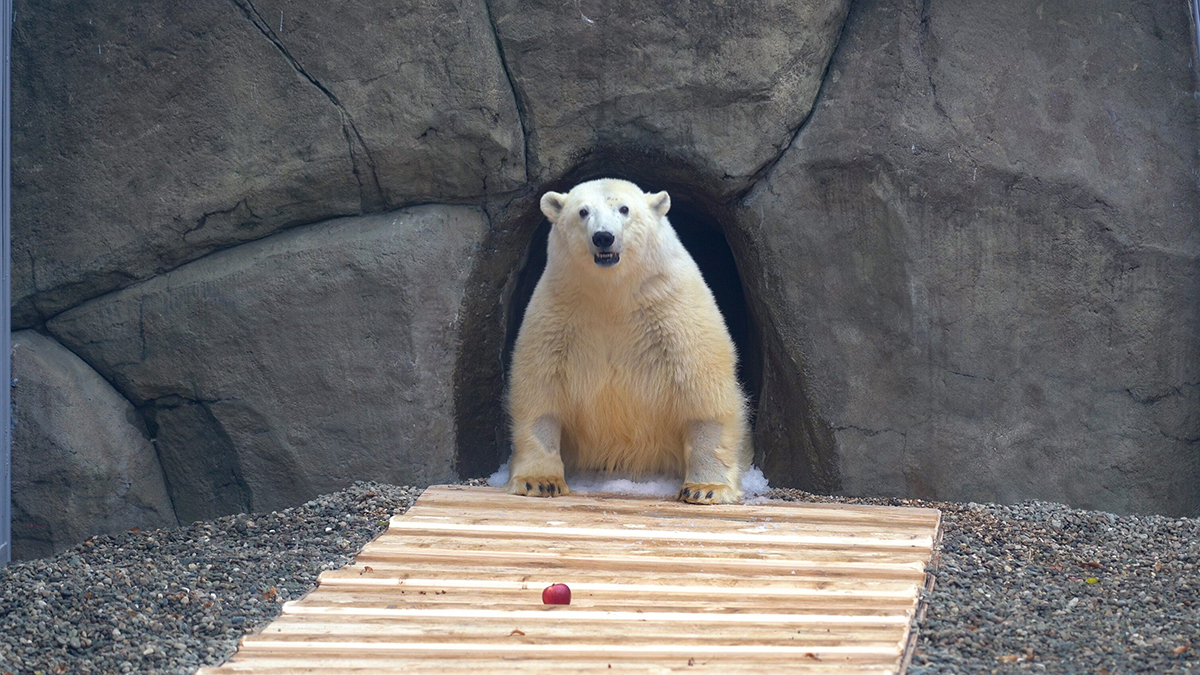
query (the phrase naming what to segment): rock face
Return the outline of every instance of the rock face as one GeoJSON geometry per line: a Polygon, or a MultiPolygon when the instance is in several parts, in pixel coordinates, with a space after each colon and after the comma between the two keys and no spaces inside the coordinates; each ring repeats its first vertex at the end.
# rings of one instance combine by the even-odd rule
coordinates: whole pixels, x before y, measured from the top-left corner
{"type": "Polygon", "coordinates": [[[762,3],[693,3],[676,1],[577,2],[493,0],[491,12],[525,119],[532,169],[540,180],[557,179],[592,152],[632,146],[660,152],[718,178],[712,187],[726,197],[747,188],[757,172],[780,154],[811,107],[849,6],[848,0],[774,1],[762,3]]]}
{"type": "MultiPolygon", "coordinates": [[[[537,198],[594,177],[613,176],[672,193],[673,218],[719,296],[747,311],[732,317],[755,410],[756,458],[774,485],[853,494],[1006,501],[1038,498],[1121,512],[1200,514],[1200,126],[1195,47],[1185,4],[1172,0],[1102,0],[1092,3],[882,0],[743,3],[445,0],[393,4],[266,0],[66,2],[18,3],[13,50],[13,289],[15,325],[51,332],[133,404],[136,433],[151,436],[179,520],[288,506],[359,479],[418,484],[491,473],[509,452],[503,401],[507,355],[533,284],[547,230],[537,198]]],[[[38,432],[48,439],[87,437],[82,415],[38,432]]]]}
{"type": "Polygon", "coordinates": [[[466,275],[488,222],[480,209],[469,207],[428,206],[390,213],[342,219],[298,228],[196,260],[172,272],[84,304],[50,321],[49,330],[95,365],[132,400],[149,412],[170,486],[183,521],[239,511],[279,509],[370,476],[386,482],[417,485],[454,479],[455,432],[450,381],[457,346],[456,323],[466,275]]]}
{"type": "MultiPolygon", "coordinates": [[[[1090,508],[1196,514],[1200,502],[1200,209],[1196,178],[1200,141],[1188,21],[1182,6],[1112,2],[1086,12],[1048,3],[906,3],[856,2],[817,109],[788,152],[744,202],[739,221],[760,256],[757,296],[787,356],[802,365],[813,411],[834,436],[824,455],[843,493],[1002,501],[1045,498],[1090,508]]],[[[803,477],[830,468],[776,451],[767,474],[803,477]]]]}
{"type": "Polygon", "coordinates": [[[100,294],[170,269],[213,250],[260,237],[284,227],[419,202],[476,199],[489,192],[515,189],[524,183],[524,142],[517,113],[482,1],[437,0],[403,3],[252,3],[248,0],[21,2],[15,16],[13,54],[13,325],[24,328],[100,294]]]}
{"type": "Polygon", "coordinates": [[[243,475],[237,449],[228,434],[214,416],[208,402],[187,400],[176,396],[167,396],[144,408],[148,424],[155,436],[155,442],[164,471],[169,480],[177,516],[182,524],[232,513],[252,511],[252,495],[243,475]]]}
{"type": "Polygon", "coordinates": [[[31,330],[13,333],[14,420],[12,458],[13,517],[12,528],[14,557],[19,559],[49,555],[98,534],[121,532],[131,527],[154,528],[174,526],[176,521],[157,456],[132,405],[118,394],[98,373],[60,344],[31,330]]]}

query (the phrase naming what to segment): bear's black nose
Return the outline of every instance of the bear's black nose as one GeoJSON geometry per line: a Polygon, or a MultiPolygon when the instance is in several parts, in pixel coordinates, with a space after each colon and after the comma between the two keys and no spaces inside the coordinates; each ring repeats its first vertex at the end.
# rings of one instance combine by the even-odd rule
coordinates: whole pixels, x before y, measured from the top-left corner
{"type": "Polygon", "coordinates": [[[604,248],[611,246],[616,239],[612,233],[605,231],[598,231],[593,235],[592,240],[597,247],[604,248]]]}

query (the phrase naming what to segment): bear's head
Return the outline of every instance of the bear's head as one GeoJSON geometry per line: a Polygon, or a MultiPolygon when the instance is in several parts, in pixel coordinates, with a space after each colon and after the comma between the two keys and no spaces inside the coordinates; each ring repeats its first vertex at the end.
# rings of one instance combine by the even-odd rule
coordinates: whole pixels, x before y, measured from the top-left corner
{"type": "Polygon", "coordinates": [[[670,198],[667,192],[645,193],[634,183],[617,179],[598,179],[577,185],[568,193],[547,192],[541,199],[541,209],[552,224],[550,239],[550,257],[569,264],[586,263],[588,268],[611,270],[615,268],[645,266],[649,261],[644,258],[655,250],[660,233],[664,228],[669,229],[665,217],[670,207],[670,198]]]}

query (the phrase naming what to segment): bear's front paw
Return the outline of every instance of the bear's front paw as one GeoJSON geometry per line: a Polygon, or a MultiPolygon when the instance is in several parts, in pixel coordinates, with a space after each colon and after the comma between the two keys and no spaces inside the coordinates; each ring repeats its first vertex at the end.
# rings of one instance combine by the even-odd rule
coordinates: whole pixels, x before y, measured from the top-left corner
{"type": "Polygon", "coordinates": [[[551,497],[569,494],[570,490],[562,476],[540,476],[536,477],[516,477],[511,479],[506,490],[511,494],[541,497],[551,497]]]}
{"type": "Polygon", "coordinates": [[[699,504],[735,503],[737,495],[733,488],[723,484],[704,484],[685,482],[677,494],[677,499],[684,502],[699,504]]]}

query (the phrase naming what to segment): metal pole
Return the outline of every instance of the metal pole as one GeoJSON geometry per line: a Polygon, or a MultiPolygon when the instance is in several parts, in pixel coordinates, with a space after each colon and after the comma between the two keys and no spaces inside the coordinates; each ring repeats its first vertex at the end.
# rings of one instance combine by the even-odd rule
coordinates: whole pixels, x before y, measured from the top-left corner
{"type": "Polygon", "coordinates": [[[0,163],[0,565],[8,563],[12,556],[11,521],[11,445],[12,435],[11,412],[11,371],[10,222],[10,150],[11,146],[10,115],[10,83],[12,11],[12,0],[0,0],[0,58],[2,62],[0,77],[0,163]]]}
{"type": "MultiPolygon", "coordinates": [[[[1197,55],[1200,56],[1200,1],[1196,0],[1192,0],[1191,4],[1192,8],[1192,22],[1193,28],[1197,42],[1196,43],[1197,55]]],[[[1196,63],[1196,70],[1200,72],[1200,63],[1196,63]]]]}
{"type": "Polygon", "coordinates": [[[1193,60],[1193,70],[1194,76],[1200,76],[1200,0],[1191,0],[1189,4],[1191,8],[1191,20],[1194,36],[1196,41],[1194,45],[1197,60],[1193,60]]]}

